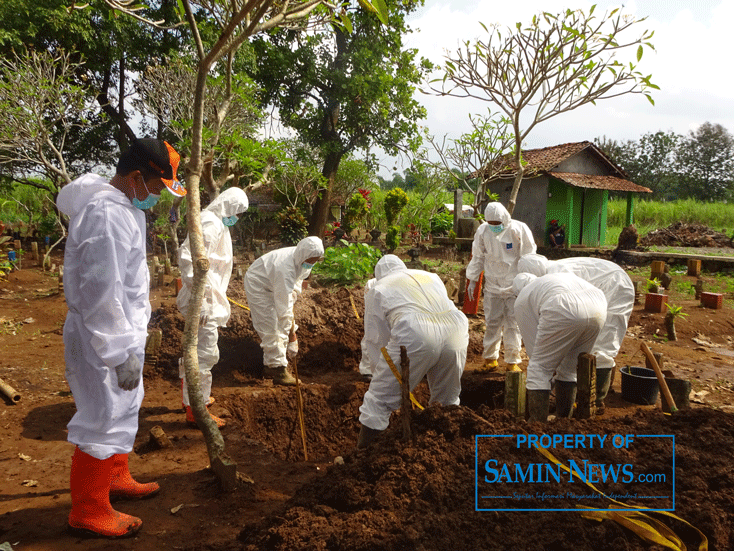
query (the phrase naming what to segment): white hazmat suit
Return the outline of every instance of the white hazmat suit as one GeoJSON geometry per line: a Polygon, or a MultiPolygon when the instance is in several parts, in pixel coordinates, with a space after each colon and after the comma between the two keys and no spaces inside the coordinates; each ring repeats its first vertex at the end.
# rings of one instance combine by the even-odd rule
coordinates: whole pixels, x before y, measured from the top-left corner
{"type": "Polygon", "coordinates": [[[592,284],[603,292],[607,302],[607,312],[606,321],[591,351],[596,357],[596,369],[612,369],[615,364],[614,359],[618,353],[627,329],[634,303],[635,292],[633,283],[623,269],[613,262],[601,259],[582,257],[567,258],[551,262],[543,255],[531,254],[521,258],[518,264],[518,270],[539,276],[555,273],[571,273],[592,284]]]}
{"type": "MultiPolygon", "coordinates": [[[[232,241],[229,229],[223,222],[223,218],[233,217],[247,210],[248,206],[247,194],[241,189],[234,187],[226,190],[213,200],[201,213],[201,222],[205,253],[210,263],[206,276],[204,295],[201,307],[197,339],[197,351],[203,399],[205,403],[209,400],[212,384],[212,368],[219,361],[218,328],[226,326],[231,313],[231,308],[226,294],[233,268],[233,254],[232,241]]],[[[183,285],[177,297],[177,306],[184,316],[188,315],[189,304],[192,297],[193,267],[189,236],[179,250],[179,265],[183,285]]],[[[183,402],[186,407],[190,405],[183,364],[180,361],[179,374],[184,381],[183,388],[183,402]]]]}
{"type": "Polygon", "coordinates": [[[65,349],[66,377],[74,397],[77,411],[68,425],[68,441],[74,443],[85,453],[99,460],[104,460],[116,454],[127,454],[132,450],[138,428],[138,416],[144,393],[142,383],[128,392],[119,387],[115,367],[124,363],[131,354],[137,357],[142,372],[147,329],[151,311],[149,299],[149,273],[146,261],[144,213],[133,205],[123,192],[109,184],[107,180],[95,174],[87,174],[62,187],[56,202],[59,210],[70,217],[70,222],[64,257],[64,291],[69,310],[63,330],[65,349]]]}
{"type": "Polygon", "coordinates": [[[605,322],[606,316],[606,300],[602,291],[580,278],[570,273],[549,274],[538,278],[528,273],[521,273],[514,280],[513,287],[518,294],[515,304],[515,314],[529,359],[526,389],[550,391],[552,379],[564,382],[575,383],[578,358],[578,354],[590,352],[605,322]]]}
{"type": "Polygon", "coordinates": [[[311,269],[302,265],[307,259],[323,257],[324,252],[323,243],[320,238],[312,236],[302,240],[294,247],[286,247],[269,252],[255,260],[245,274],[244,285],[254,327],[260,337],[264,355],[264,365],[271,368],[278,367],[286,367],[288,363],[286,352],[290,330],[294,323],[293,307],[297,296],[301,294],[303,280],[310,275],[311,269]]]}
{"type": "Polygon", "coordinates": [[[374,305],[374,294],[373,290],[377,280],[382,278],[394,271],[406,269],[404,262],[394,255],[386,255],[383,260],[376,265],[375,270],[376,277],[369,280],[365,287],[365,300],[364,321],[365,333],[361,343],[362,356],[359,366],[360,374],[371,376],[378,361],[382,356],[381,349],[390,338],[389,327],[385,324],[380,322],[380,318],[375,314],[374,305]],[[384,344],[378,346],[379,342],[384,344]]]}
{"type": "Polygon", "coordinates": [[[493,232],[490,225],[485,222],[480,225],[475,234],[472,247],[472,258],[467,267],[466,278],[476,283],[484,270],[484,311],[486,324],[483,357],[489,360],[498,360],[501,341],[504,339],[504,358],[507,364],[520,364],[521,337],[514,314],[515,295],[512,289],[513,278],[518,274],[517,263],[521,256],[536,252],[536,245],[531,231],[525,223],[512,219],[506,208],[497,201],[487,204],[484,215],[486,221],[502,221],[502,230],[497,233],[493,232]]]}
{"type": "MultiPolygon", "coordinates": [[[[426,375],[431,393],[430,403],[453,405],[459,404],[460,380],[465,365],[468,343],[468,320],[447,296],[445,285],[437,275],[420,270],[408,269],[395,255],[386,255],[376,265],[372,316],[365,318],[365,333],[371,350],[379,350],[384,346],[398,369],[400,364],[400,346],[405,346],[410,362],[410,385],[411,391],[426,375]]],[[[375,431],[387,429],[390,414],[401,406],[401,387],[381,353],[379,358],[373,360],[373,376],[360,409],[360,421],[362,425],[375,431]]]]}

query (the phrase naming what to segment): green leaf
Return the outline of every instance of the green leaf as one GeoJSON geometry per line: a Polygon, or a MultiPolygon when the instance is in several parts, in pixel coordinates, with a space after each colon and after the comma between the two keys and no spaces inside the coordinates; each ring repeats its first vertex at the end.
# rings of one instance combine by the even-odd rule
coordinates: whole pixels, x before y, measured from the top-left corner
{"type": "Polygon", "coordinates": [[[637,59],[638,63],[641,59],[643,54],[643,47],[641,44],[638,48],[637,53],[637,59]]]}
{"type": "Polygon", "coordinates": [[[374,5],[377,11],[377,15],[383,25],[388,25],[388,9],[387,5],[384,0],[374,0],[374,5]]]}
{"type": "Polygon", "coordinates": [[[349,17],[346,11],[340,15],[340,20],[348,34],[353,34],[353,26],[349,17]]]}
{"type": "Polygon", "coordinates": [[[647,94],[645,94],[649,102],[650,102],[654,107],[655,103],[651,96],[647,94]]]}
{"type": "Polygon", "coordinates": [[[595,9],[597,5],[595,4],[593,5],[592,5],[589,12],[589,16],[591,16],[595,10],[595,9]]]}

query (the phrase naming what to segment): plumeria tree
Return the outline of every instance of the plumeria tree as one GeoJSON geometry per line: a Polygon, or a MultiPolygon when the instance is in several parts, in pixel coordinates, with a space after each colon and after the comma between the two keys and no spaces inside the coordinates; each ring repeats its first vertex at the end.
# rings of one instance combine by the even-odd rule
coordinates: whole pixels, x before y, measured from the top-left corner
{"type": "Polygon", "coordinates": [[[558,14],[544,12],[533,17],[529,25],[517,23],[514,29],[502,29],[497,26],[484,27],[489,37],[466,42],[456,53],[447,55],[443,78],[433,82],[433,90],[439,94],[481,99],[493,103],[509,118],[514,136],[514,155],[516,174],[507,210],[512,214],[523,177],[522,144],[538,124],[587,104],[628,94],[644,94],[652,104],[651,90],[659,88],[637,68],[645,48],[654,48],[650,42],[654,32],[646,30],[628,37],[644,20],[625,15],[617,8],[597,18],[593,5],[589,10],[567,10],[558,14]],[[617,56],[632,49],[636,51],[636,60],[621,62],[617,56]]]}

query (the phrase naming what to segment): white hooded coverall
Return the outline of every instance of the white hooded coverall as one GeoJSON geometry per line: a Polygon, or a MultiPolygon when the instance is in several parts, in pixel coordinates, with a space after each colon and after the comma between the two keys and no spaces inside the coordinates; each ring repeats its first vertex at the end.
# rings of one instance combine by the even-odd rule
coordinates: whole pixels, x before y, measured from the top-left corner
{"type": "Polygon", "coordinates": [[[517,263],[521,256],[536,252],[536,245],[531,231],[525,223],[511,219],[509,212],[501,203],[491,202],[485,209],[485,221],[501,221],[504,227],[500,233],[493,233],[486,222],[481,224],[475,234],[472,246],[472,258],[467,267],[466,278],[472,281],[477,281],[484,270],[484,310],[486,326],[483,355],[484,359],[497,360],[502,339],[504,339],[504,360],[509,364],[520,364],[521,338],[514,312],[515,295],[512,289],[513,278],[518,274],[517,263]]]}
{"type": "Polygon", "coordinates": [[[301,266],[308,258],[323,257],[324,251],[322,240],[314,235],[301,240],[295,247],[286,247],[269,252],[255,260],[246,273],[244,280],[244,286],[254,327],[260,337],[264,355],[263,361],[265,366],[273,368],[288,365],[286,354],[289,334],[294,321],[293,308],[295,301],[294,291],[299,296],[302,292],[302,282],[310,275],[311,269],[301,266]]]}
{"type": "Polygon", "coordinates": [[[576,382],[578,354],[589,353],[604,324],[606,316],[606,299],[601,291],[589,283],[570,273],[549,274],[538,278],[528,273],[521,273],[514,279],[514,289],[519,293],[515,305],[515,313],[529,359],[527,374],[527,390],[551,390],[551,379],[567,382],[576,382]]]}
{"type": "MultiPolygon", "coordinates": [[[[205,403],[209,400],[212,384],[212,368],[219,361],[218,328],[226,326],[231,313],[231,308],[226,294],[233,268],[233,254],[232,241],[229,229],[223,222],[222,218],[234,216],[243,212],[249,207],[246,193],[240,188],[233,187],[224,191],[209,204],[201,213],[202,234],[206,256],[210,263],[206,276],[204,295],[201,307],[197,338],[197,352],[202,394],[205,403]]],[[[193,267],[189,235],[179,250],[179,265],[183,285],[177,297],[177,306],[185,317],[188,313],[189,303],[192,297],[193,267]]],[[[187,407],[190,403],[183,362],[179,362],[179,376],[184,379],[183,390],[183,402],[187,407]]]]}
{"type": "Polygon", "coordinates": [[[115,367],[124,363],[130,354],[136,355],[142,368],[150,313],[149,290],[149,273],[146,261],[144,213],[133,206],[125,194],[108,183],[106,179],[94,174],[87,174],[62,187],[56,202],[59,210],[70,217],[70,222],[64,257],[64,289],[68,310],[63,332],[65,349],[66,377],[74,398],[77,411],[68,424],[68,441],[78,446],[83,452],[102,461],[115,454],[127,454],[132,450],[138,427],[138,414],[144,395],[143,384],[128,392],[119,387],[115,367]]]}
{"type": "Polygon", "coordinates": [[[380,323],[379,318],[375,318],[374,303],[374,293],[372,292],[377,281],[394,271],[406,269],[404,262],[395,255],[386,255],[382,261],[375,266],[375,278],[370,279],[365,286],[365,302],[364,319],[365,333],[361,342],[362,357],[359,366],[360,375],[372,375],[377,362],[382,355],[381,348],[384,344],[378,346],[378,343],[387,343],[390,336],[388,327],[384,323],[380,323]],[[368,335],[372,335],[372,340],[368,339],[368,335]]]}
{"type": "Polygon", "coordinates": [[[519,271],[541,276],[547,273],[571,273],[592,284],[603,292],[607,302],[607,314],[606,321],[591,351],[596,357],[596,369],[612,369],[615,364],[614,358],[617,356],[627,329],[628,323],[633,309],[635,293],[634,286],[630,278],[621,267],[614,263],[603,259],[580,257],[567,258],[551,262],[543,255],[531,254],[521,258],[518,264],[519,271]]]}
{"type": "MultiPolygon", "coordinates": [[[[437,275],[420,270],[409,270],[395,255],[385,255],[375,267],[376,283],[374,287],[373,312],[369,319],[365,316],[365,333],[371,350],[379,350],[384,346],[398,369],[400,364],[400,347],[405,345],[410,362],[410,390],[414,388],[426,375],[431,393],[430,403],[458,405],[461,387],[460,380],[465,365],[468,343],[468,322],[466,316],[458,310],[447,295],[444,284],[437,275]],[[383,275],[382,268],[391,263],[393,267],[389,273],[383,275]]],[[[360,423],[373,430],[384,430],[388,426],[390,414],[401,406],[401,387],[381,353],[374,363],[373,376],[360,409],[360,423]]]]}

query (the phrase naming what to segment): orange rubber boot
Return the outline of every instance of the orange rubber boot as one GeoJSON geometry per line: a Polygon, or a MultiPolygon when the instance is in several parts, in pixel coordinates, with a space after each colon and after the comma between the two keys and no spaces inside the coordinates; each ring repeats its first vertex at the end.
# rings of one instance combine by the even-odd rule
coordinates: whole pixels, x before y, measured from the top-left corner
{"type": "Polygon", "coordinates": [[[157,494],[160,490],[160,486],[156,482],[144,483],[138,483],[132,477],[129,471],[128,454],[115,454],[112,470],[112,481],[110,489],[110,497],[118,499],[143,499],[151,497],[157,494]]]}
{"type": "MultiPolygon", "coordinates": [[[[184,388],[184,381],[182,377],[181,379],[182,401],[182,409],[185,411],[187,407],[185,403],[183,398],[184,388]]],[[[208,407],[215,403],[215,398],[212,396],[210,396],[206,404],[206,407],[208,407]]]]}
{"type": "MultiPolygon", "coordinates": [[[[186,405],[186,422],[191,425],[197,426],[196,420],[191,407],[186,405]]],[[[209,414],[214,422],[216,423],[218,428],[222,428],[226,426],[226,421],[214,415],[209,412],[209,414]]]]}
{"type": "Polygon", "coordinates": [[[114,461],[114,456],[104,460],[97,459],[85,453],[77,447],[72,459],[70,482],[70,490],[72,502],[72,509],[69,515],[68,522],[72,532],[88,535],[114,538],[131,536],[138,532],[142,525],[141,519],[114,510],[110,504],[109,495],[112,478],[112,469],[114,461]]]}

